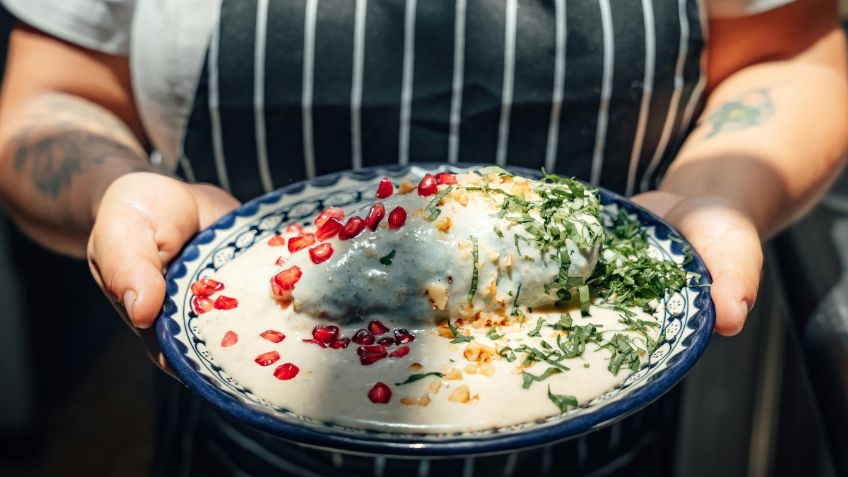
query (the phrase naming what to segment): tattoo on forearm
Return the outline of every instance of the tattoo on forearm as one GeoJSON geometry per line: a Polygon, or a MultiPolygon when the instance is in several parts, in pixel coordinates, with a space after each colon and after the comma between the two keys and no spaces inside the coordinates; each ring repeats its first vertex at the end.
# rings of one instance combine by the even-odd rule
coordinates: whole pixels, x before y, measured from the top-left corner
{"type": "Polygon", "coordinates": [[[731,101],[722,104],[705,118],[705,122],[710,128],[705,137],[710,138],[727,131],[737,131],[762,124],[772,116],[774,109],[768,89],[760,88],[746,93],[731,101]]]}
{"type": "Polygon", "coordinates": [[[16,172],[26,176],[40,193],[48,197],[55,199],[70,186],[75,176],[104,164],[109,161],[126,161],[136,165],[139,170],[149,169],[138,153],[128,146],[103,135],[82,130],[64,130],[51,133],[41,131],[23,132],[17,135],[10,144],[13,155],[13,165],[16,172]]]}
{"type": "Polygon", "coordinates": [[[69,188],[76,177],[87,172],[93,172],[99,167],[113,163],[130,171],[152,169],[133,135],[121,121],[103,108],[75,97],[61,94],[54,94],[42,98],[28,106],[20,120],[20,126],[4,147],[9,161],[20,180],[30,183],[37,191],[47,198],[56,199],[69,188]]]}

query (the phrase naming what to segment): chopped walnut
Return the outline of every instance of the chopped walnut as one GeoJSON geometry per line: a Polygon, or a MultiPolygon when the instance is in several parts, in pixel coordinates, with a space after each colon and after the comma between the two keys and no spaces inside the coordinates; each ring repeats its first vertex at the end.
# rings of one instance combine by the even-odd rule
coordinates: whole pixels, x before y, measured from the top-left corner
{"type": "Polygon", "coordinates": [[[457,387],[453,392],[448,399],[452,402],[462,403],[466,403],[471,399],[469,387],[463,384],[457,387]]]}

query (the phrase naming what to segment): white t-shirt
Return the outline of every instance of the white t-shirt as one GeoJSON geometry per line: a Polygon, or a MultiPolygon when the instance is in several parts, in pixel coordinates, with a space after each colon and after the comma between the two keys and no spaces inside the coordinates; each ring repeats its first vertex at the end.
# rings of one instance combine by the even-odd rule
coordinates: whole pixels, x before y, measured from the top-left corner
{"type": "MultiPolygon", "coordinates": [[[[22,21],[61,39],[98,51],[129,56],[134,90],[140,116],[150,140],[168,167],[175,167],[210,34],[219,14],[219,0],[0,0],[9,11],[22,21]]],[[[709,17],[713,18],[752,15],[790,3],[795,0],[703,0],[709,17]]]]}

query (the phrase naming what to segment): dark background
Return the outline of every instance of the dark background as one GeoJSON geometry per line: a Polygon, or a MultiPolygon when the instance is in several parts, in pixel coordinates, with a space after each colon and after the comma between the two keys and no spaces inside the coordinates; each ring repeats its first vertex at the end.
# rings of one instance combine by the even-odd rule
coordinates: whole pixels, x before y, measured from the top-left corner
{"type": "MultiPolygon", "coordinates": [[[[677,474],[684,476],[848,475],[848,276],[842,274],[848,259],[848,178],[843,177],[828,197],[807,218],[769,244],[760,300],[741,336],[730,339],[715,336],[704,356],[684,382],[679,435],[675,450],[677,474]]],[[[139,342],[120,320],[91,279],[85,263],[48,253],[32,243],[0,214],[0,345],[0,476],[146,476],[153,438],[152,415],[154,366],[147,359],[139,342]]],[[[5,43],[14,19],[0,9],[0,65],[5,64],[5,43]]]]}

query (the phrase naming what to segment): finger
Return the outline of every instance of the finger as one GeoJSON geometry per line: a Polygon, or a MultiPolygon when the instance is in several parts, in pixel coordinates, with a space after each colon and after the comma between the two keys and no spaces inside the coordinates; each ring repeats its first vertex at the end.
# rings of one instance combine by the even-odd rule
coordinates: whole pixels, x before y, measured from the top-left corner
{"type": "Polygon", "coordinates": [[[95,276],[102,288],[125,308],[129,318],[134,325],[141,328],[147,328],[153,323],[161,307],[165,291],[165,285],[162,270],[164,264],[197,230],[197,212],[193,196],[186,186],[178,181],[160,176],[150,177],[143,174],[134,174],[117,179],[105,193],[99,209],[93,232],[89,242],[89,257],[95,276]],[[151,183],[156,185],[156,194],[150,194],[151,183]]]}
{"type": "Polygon", "coordinates": [[[678,227],[681,232],[698,252],[712,276],[711,296],[715,305],[716,315],[716,332],[730,337],[740,332],[749,312],[756,300],[761,275],[763,256],[759,235],[749,219],[737,210],[717,200],[702,198],[683,201],[668,211],[667,218],[678,227]]]}

